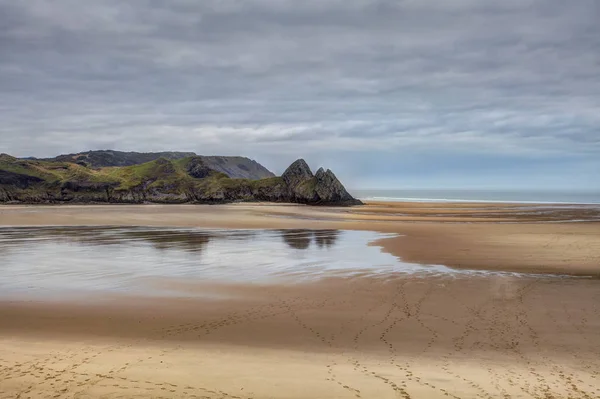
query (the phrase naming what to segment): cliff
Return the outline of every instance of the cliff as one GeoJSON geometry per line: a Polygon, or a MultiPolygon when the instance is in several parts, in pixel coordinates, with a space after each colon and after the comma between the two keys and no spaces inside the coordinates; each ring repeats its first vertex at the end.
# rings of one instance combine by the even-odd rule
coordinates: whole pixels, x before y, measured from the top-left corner
{"type": "MultiPolygon", "coordinates": [[[[132,166],[154,161],[160,158],[164,158],[170,160],[178,160],[191,157],[198,157],[202,159],[207,166],[216,171],[224,173],[233,178],[261,179],[275,176],[272,172],[255,161],[245,157],[235,156],[200,156],[192,152],[156,152],[152,153],[126,152],[110,150],[98,150],[78,153],[61,155],[54,158],[38,159],[42,161],[74,163],[96,169],[105,167],[124,166],[132,166]]],[[[37,160],[34,157],[27,160],[37,160]]]]}
{"type": "MultiPolygon", "coordinates": [[[[125,166],[93,167],[85,162],[27,159],[19,159],[3,154],[0,157],[0,202],[7,203],[220,203],[240,201],[260,201],[297,203],[315,205],[355,205],[361,203],[349,194],[341,183],[331,171],[320,169],[314,175],[304,160],[295,161],[281,177],[269,177],[257,180],[231,177],[222,171],[227,169],[228,162],[221,162],[221,168],[214,168],[214,162],[223,157],[208,157],[192,156],[175,159],[161,158],[141,164],[125,166]]],[[[235,162],[237,157],[228,157],[235,162]]]]}

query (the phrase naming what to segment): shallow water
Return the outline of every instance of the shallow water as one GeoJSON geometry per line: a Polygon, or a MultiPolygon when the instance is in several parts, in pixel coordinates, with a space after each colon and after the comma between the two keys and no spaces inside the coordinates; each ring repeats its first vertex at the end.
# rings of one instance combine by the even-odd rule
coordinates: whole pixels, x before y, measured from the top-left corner
{"type": "Polygon", "coordinates": [[[387,235],[372,232],[325,230],[210,230],[187,229],[95,227],[75,228],[44,227],[40,228],[0,228],[0,295],[7,297],[58,295],[95,291],[106,291],[156,295],[167,293],[150,283],[174,281],[199,282],[293,282],[333,275],[349,275],[357,273],[418,272],[439,272],[446,268],[422,266],[400,262],[396,257],[382,252],[379,247],[366,244],[387,235]]]}
{"type": "MultiPolygon", "coordinates": [[[[364,231],[324,230],[255,230],[185,229],[135,227],[0,227],[0,298],[21,299],[47,297],[62,297],[88,293],[119,293],[154,296],[183,294],[179,283],[296,283],[337,276],[408,274],[423,276],[442,275],[453,277],[464,275],[497,275],[519,277],[518,273],[490,272],[479,270],[458,270],[436,265],[422,265],[403,262],[370,242],[395,235],[364,231]]],[[[538,277],[552,278],[547,275],[538,277]]]]}

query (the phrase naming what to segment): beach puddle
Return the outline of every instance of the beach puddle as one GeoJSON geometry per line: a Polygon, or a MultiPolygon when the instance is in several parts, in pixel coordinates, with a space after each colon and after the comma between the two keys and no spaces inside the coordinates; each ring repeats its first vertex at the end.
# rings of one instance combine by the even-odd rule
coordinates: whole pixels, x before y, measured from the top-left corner
{"type": "Polygon", "coordinates": [[[264,283],[301,282],[331,276],[343,276],[390,273],[425,273],[440,272],[443,268],[404,263],[376,246],[368,246],[370,242],[390,236],[374,232],[326,230],[236,230],[100,227],[28,227],[24,228],[0,228],[0,293],[5,297],[64,295],[94,291],[155,295],[168,294],[169,282],[204,283],[264,283]]]}

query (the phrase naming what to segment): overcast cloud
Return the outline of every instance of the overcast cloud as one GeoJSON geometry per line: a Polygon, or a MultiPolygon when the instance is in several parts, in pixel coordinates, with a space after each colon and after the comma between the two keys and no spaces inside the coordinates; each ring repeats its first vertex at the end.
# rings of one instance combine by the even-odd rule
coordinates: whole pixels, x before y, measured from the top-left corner
{"type": "Polygon", "coordinates": [[[510,187],[513,175],[517,185],[600,187],[600,3],[596,0],[489,0],[173,0],[169,1],[147,0],[0,0],[0,151],[19,156],[48,156],[68,152],[109,148],[140,151],[183,150],[207,154],[240,154],[252,157],[279,173],[297,156],[331,167],[358,186],[429,186],[444,181],[455,186],[477,186],[495,179],[510,187]]]}

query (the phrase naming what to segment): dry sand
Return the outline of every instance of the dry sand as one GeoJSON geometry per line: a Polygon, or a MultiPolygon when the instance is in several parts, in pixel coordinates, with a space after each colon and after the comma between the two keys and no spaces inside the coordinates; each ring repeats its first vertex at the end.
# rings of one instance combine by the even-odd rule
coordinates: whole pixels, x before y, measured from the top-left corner
{"type": "MultiPolygon", "coordinates": [[[[88,297],[85,302],[5,302],[0,305],[0,398],[457,398],[600,398],[600,289],[597,278],[492,275],[454,276],[398,276],[331,278],[317,282],[287,285],[210,285],[183,281],[176,283],[182,298],[88,297]],[[226,294],[228,299],[201,300],[184,295],[192,291],[226,294]]],[[[600,226],[597,222],[575,223],[540,223],[573,218],[572,210],[559,209],[540,216],[536,210],[507,205],[461,204],[375,204],[364,207],[340,209],[266,205],[188,206],[0,207],[0,225],[155,225],[245,228],[307,228],[360,229],[399,233],[403,236],[380,242],[384,249],[408,261],[482,268],[588,275],[597,275],[600,268],[600,226]],[[512,222],[508,224],[491,223],[489,219],[512,222]]],[[[574,217],[593,218],[589,210],[582,210],[574,217]]]]}

